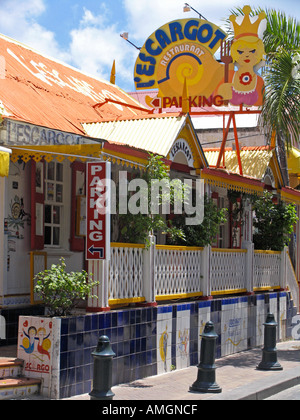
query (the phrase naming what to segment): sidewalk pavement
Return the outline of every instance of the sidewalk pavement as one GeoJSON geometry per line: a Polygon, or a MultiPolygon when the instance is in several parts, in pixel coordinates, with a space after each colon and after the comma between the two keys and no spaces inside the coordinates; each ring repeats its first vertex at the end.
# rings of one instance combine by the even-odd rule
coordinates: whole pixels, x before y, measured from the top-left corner
{"type": "MultiPolygon", "coordinates": [[[[112,387],[114,394],[113,401],[124,400],[136,401],[141,400],[185,401],[190,400],[263,400],[288,388],[300,384],[300,341],[288,341],[277,344],[278,362],[283,366],[283,371],[261,371],[256,369],[262,358],[262,348],[257,348],[227,356],[216,360],[216,381],[222,389],[222,393],[218,394],[189,392],[189,388],[197,380],[197,367],[195,366],[173,372],[137,380],[133,382],[112,387]]],[[[69,398],[65,400],[90,400],[89,394],[85,394],[69,398]]]]}

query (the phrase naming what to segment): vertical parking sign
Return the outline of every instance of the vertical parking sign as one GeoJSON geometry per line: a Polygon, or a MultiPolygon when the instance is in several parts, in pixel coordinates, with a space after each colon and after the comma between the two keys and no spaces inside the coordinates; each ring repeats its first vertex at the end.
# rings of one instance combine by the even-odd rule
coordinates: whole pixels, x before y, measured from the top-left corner
{"type": "Polygon", "coordinates": [[[86,186],[87,194],[87,213],[86,252],[86,260],[110,260],[110,223],[111,177],[111,166],[110,162],[91,162],[87,164],[86,186]]]}

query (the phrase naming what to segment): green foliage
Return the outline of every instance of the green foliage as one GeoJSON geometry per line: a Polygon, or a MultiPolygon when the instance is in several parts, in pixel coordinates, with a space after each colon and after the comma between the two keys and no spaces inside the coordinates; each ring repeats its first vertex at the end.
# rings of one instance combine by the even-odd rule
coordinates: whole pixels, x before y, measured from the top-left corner
{"type": "Polygon", "coordinates": [[[207,197],[207,194],[205,194],[204,199],[204,218],[202,224],[189,226],[185,224],[185,216],[183,215],[177,216],[173,224],[182,228],[186,239],[185,239],[184,243],[182,240],[173,241],[169,238],[168,242],[171,244],[183,245],[188,246],[196,246],[203,247],[212,244],[216,237],[219,232],[220,224],[227,222],[227,209],[218,209],[217,206],[212,199],[207,197]]]}
{"type": "MultiPolygon", "coordinates": [[[[130,243],[144,243],[148,246],[148,237],[150,233],[152,234],[159,231],[174,239],[179,238],[184,239],[183,230],[179,228],[167,223],[165,219],[159,214],[152,213],[151,202],[156,202],[160,207],[163,203],[165,198],[169,198],[171,205],[174,201],[174,189],[170,188],[170,196],[166,197],[160,189],[155,197],[151,188],[153,183],[165,180],[170,180],[168,168],[163,161],[161,156],[156,156],[149,154],[148,164],[145,171],[140,178],[147,182],[148,188],[146,192],[141,191],[141,196],[139,205],[141,206],[143,198],[148,204],[147,214],[140,213],[136,214],[129,213],[124,215],[119,215],[119,220],[121,236],[122,241],[130,243]],[[143,196],[143,194],[147,194],[148,196],[143,196]]],[[[128,204],[131,198],[129,195],[128,200],[128,204]]]]}
{"type": "Polygon", "coordinates": [[[265,104],[263,108],[261,117],[264,123],[264,128],[269,137],[274,130],[279,134],[283,135],[288,146],[291,144],[291,136],[298,138],[300,134],[300,81],[298,77],[299,72],[297,59],[298,55],[294,55],[287,51],[283,50],[273,55],[272,59],[271,70],[269,67],[264,73],[265,83],[266,87],[265,92],[265,104]]]}
{"type": "Polygon", "coordinates": [[[66,272],[66,266],[64,258],[61,258],[58,265],[53,264],[50,270],[45,270],[39,273],[35,277],[37,283],[34,289],[35,293],[39,294],[44,303],[49,310],[49,316],[65,316],[70,314],[72,309],[76,306],[78,300],[86,299],[86,297],[97,297],[91,295],[91,290],[99,282],[93,282],[89,276],[84,270],[80,272],[66,272]]]}
{"type": "Polygon", "coordinates": [[[288,204],[281,202],[275,204],[272,199],[273,195],[266,191],[262,197],[256,199],[253,206],[253,210],[255,211],[255,217],[253,225],[256,231],[253,238],[255,249],[266,250],[282,251],[284,247],[290,242],[290,235],[293,233],[294,227],[298,219],[295,207],[293,204],[288,204]]]}

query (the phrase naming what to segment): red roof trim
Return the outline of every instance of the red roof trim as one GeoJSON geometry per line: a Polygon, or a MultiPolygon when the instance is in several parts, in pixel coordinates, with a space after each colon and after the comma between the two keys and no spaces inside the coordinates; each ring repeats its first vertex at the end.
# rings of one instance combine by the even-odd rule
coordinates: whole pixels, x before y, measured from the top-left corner
{"type": "Polygon", "coordinates": [[[295,195],[296,197],[300,197],[300,191],[294,189],[290,187],[282,187],[281,190],[283,192],[285,192],[289,194],[295,195]]]}
{"type": "Polygon", "coordinates": [[[217,176],[218,176],[225,179],[226,180],[230,180],[238,182],[243,182],[247,184],[263,187],[264,184],[258,180],[254,178],[246,176],[244,176],[234,173],[221,169],[204,168],[203,170],[202,168],[202,172],[208,175],[217,176]]]}

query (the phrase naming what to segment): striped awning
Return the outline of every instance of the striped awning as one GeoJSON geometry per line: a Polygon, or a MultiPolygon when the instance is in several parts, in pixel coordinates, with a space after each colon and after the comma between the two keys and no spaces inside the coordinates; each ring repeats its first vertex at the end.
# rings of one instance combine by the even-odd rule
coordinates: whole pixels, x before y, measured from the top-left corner
{"type": "Polygon", "coordinates": [[[0,147],[0,176],[3,177],[7,177],[9,173],[9,167],[11,150],[3,147],[0,147]]]}
{"type": "Polygon", "coordinates": [[[48,162],[50,162],[55,159],[61,162],[67,159],[72,162],[78,159],[85,161],[90,158],[100,158],[100,154],[102,149],[102,144],[84,144],[80,145],[74,145],[38,146],[33,145],[29,146],[12,146],[12,154],[11,158],[12,162],[16,162],[20,159],[25,162],[27,162],[31,159],[37,162],[41,161],[43,159],[48,162]]]}

